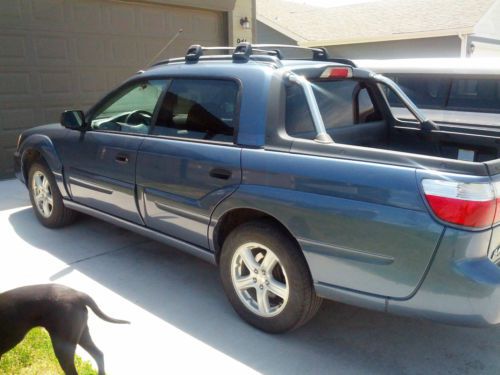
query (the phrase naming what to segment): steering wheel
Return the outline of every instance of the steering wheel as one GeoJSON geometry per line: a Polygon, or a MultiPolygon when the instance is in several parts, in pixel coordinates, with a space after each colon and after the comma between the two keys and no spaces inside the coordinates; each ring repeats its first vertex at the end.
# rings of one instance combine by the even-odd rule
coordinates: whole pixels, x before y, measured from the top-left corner
{"type": "Polygon", "coordinates": [[[149,126],[151,124],[152,114],[144,110],[135,110],[128,114],[125,119],[125,123],[131,125],[135,125],[144,124],[149,126]]]}

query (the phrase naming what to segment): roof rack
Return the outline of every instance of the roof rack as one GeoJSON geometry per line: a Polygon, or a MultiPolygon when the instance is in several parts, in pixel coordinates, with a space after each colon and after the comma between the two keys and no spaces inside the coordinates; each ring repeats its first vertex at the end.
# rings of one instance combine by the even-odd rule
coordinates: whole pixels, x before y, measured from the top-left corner
{"type": "Polygon", "coordinates": [[[357,66],[351,60],[340,58],[330,58],[326,49],[322,47],[304,47],[295,45],[275,44],[251,44],[243,41],[234,47],[220,46],[211,46],[191,45],[188,49],[184,58],[176,58],[160,61],[152,65],[154,66],[176,62],[197,63],[200,59],[207,60],[227,60],[232,59],[233,62],[246,62],[250,60],[271,62],[279,64],[279,60],[306,60],[303,58],[288,58],[280,51],[285,48],[290,49],[298,49],[312,51],[312,60],[317,61],[324,61],[341,63],[355,67],[357,66]],[[227,55],[204,55],[204,51],[228,51],[227,55]]]}
{"type": "Polygon", "coordinates": [[[307,47],[295,45],[277,44],[255,44],[251,46],[262,49],[270,49],[276,52],[278,57],[283,60],[283,59],[292,60],[306,60],[303,58],[294,58],[286,57],[281,51],[282,48],[289,49],[294,49],[307,50],[312,52],[312,60],[317,61],[321,61],[334,62],[349,65],[353,67],[356,67],[355,63],[352,60],[344,58],[331,58],[329,55],[327,50],[323,47],[307,47]]]}

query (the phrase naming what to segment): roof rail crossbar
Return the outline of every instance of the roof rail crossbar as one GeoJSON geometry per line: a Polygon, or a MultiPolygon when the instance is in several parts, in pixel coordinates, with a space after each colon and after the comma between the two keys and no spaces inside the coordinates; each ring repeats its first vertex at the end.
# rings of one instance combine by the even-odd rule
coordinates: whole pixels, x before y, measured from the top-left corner
{"type": "MultiPolygon", "coordinates": [[[[330,57],[327,50],[323,47],[307,47],[294,45],[276,44],[255,44],[251,46],[255,49],[253,50],[259,49],[268,48],[277,53],[276,57],[277,56],[280,60],[287,59],[283,54],[280,49],[285,48],[307,50],[312,51],[313,55],[313,60],[317,61],[321,61],[334,62],[349,65],[356,68],[356,64],[352,60],[344,58],[334,58],[330,57]]],[[[290,60],[300,60],[302,59],[291,58],[287,58],[290,60]]]]}
{"type": "Polygon", "coordinates": [[[293,49],[307,50],[313,52],[313,60],[317,60],[324,61],[329,58],[328,54],[325,48],[321,47],[307,47],[294,45],[278,44],[254,44],[253,47],[255,48],[268,49],[272,49],[277,52],[278,57],[281,59],[285,58],[280,50],[284,48],[293,49]]]}
{"type": "Polygon", "coordinates": [[[322,51],[325,49],[322,47],[308,47],[297,45],[277,44],[254,44],[251,46],[259,48],[288,48],[301,49],[313,51],[322,51]]]}

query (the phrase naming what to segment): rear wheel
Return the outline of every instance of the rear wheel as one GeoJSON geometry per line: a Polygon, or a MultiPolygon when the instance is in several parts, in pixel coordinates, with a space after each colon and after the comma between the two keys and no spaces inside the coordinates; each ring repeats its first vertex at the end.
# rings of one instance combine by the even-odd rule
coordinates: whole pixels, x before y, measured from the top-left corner
{"type": "Polygon", "coordinates": [[[230,233],[223,246],[220,263],[220,273],[225,291],[234,309],[245,321],[262,330],[272,333],[279,333],[289,331],[299,327],[312,318],[319,308],[322,300],[315,295],[309,271],[305,260],[296,243],[279,226],[269,221],[258,221],[244,224],[238,227],[230,233]]]}
{"type": "Polygon", "coordinates": [[[28,183],[30,199],[37,219],[46,227],[55,228],[64,226],[73,222],[76,216],[76,212],[64,206],[63,200],[57,186],[53,175],[45,163],[39,161],[34,163],[29,170],[29,174],[28,183]]]}

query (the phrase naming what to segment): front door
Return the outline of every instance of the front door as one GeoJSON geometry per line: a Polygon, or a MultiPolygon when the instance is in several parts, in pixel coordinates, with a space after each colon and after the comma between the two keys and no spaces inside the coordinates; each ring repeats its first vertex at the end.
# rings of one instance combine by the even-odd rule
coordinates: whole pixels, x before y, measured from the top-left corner
{"type": "Polygon", "coordinates": [[[141,208],[145,214],[146,225],[173,237],[179,238],[199,246],[208,247],[207,232],[211,214],[218,203],[233,192],[239,186],[241,179],[240,155],[242,149],[234,144],[238,93],[239,87],[237,83],[229,80],[197,79],[174,79],[162,101],[161,109],[151,135],[145,139],[139,149],[137,163],[137,186],[141,208]]]}
{"type": "Polygon", "coordinates": [[[138,149],[149,130],[158,100],[167,83],[164,79],[130,83],[125,85],[103,100],[90,115],[86,132],[71,131],[67,137],[61,150],[66,184],[69,188],[72,199],[77,202],[135,223],[144,223],[137,209],[135,194],[135,169],[138,149]]]}

